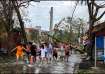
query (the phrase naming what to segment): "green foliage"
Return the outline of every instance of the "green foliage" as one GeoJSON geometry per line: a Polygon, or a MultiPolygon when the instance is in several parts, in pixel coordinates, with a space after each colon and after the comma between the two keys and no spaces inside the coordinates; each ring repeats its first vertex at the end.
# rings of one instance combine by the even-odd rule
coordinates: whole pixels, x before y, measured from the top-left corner
{"type": "Polygon", "coordinates": [[[16,27],[11,30],[14,32],[22,32],[22,31],[20,27],[16,27]]]}
{"type": "Polygon", "coordinates": [[[84,49],[84,45],[82,44],[80,44],[80,49],[83,50],[84,49]]]}
{"type": "Polygon", "coordinates": [[[31,40],[34,41],[38,41],[39,35],[38,31],[32,30],[31,35],[31,40]]]}
{"type": "Polygon", "coordinates": [[[4,25],[5,25],[4,21],[1,20],[4,18],[0,18],[0,43],[4,41],[6,39],[6,35],[4,34],[6,34],[6,30],[4,25]]]}
{"type": "Polygon", "coordinates": [[[67,17],[62,20],[57,24],[56,23],[55,27],[57,30],[56,32],[55,30],[54,37],[55,37],[63,41],[64,42],[69,42],[78,43],[78,38],[82,36],[83,35],[85,31],[84,32],[85,28],[85,23],[83,19],[79,18],[72,18],[68,16],[69,17],[67,17]],[[71,19],[72,19],[72,20],[71,21],[71,19]],[[64,25],[64,23],[65,23],[65,24],[64,25]],[[58,25],[58,26],[57,27],[57,25],[58,25]]]}
{"type": "Polygon", "coordinates": [[[55,38],[59,40],[59,41],[66,42],[71,43],[69,42],[74,42],[75,38],[73,33],[72,32],[68,32],[64,30],[58,30],[57,32],[56,30],[53,36],[55,38]]]}
{"type": "Polygon", "coordinates": [[[80,70],[79,69],[78,74],[88,74],[88,71],[86,70],[80,70]]]}

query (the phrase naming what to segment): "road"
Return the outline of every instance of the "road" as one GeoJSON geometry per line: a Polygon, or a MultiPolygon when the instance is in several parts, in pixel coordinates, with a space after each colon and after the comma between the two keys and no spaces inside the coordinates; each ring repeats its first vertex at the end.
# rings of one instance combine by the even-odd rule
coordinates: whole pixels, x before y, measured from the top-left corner
{"type": "Polygon", "coordinates": [[[52,63],[47,63],[49,64],[45,63],[43,64],[37,63],[30,67],[30,66],[25,64],[21,62],[20,61],[19,65],[16,65],[16,63],[8,63],[2,64],[1,62],[0,67],[0,72],[3,73],[73,73],[75,68],[75,66],[76,64],[81,62],[80,55],[78,54],[73,53],[69,58],[69,62],[61,61],[56,61],[58,62],[53,61],[52,63]]]}

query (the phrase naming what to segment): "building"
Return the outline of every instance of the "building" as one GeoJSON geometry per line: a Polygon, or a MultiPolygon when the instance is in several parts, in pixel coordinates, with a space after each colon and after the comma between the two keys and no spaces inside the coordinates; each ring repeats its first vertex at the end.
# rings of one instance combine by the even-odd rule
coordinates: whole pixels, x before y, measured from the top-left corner
{"type": "Polygon", "coordinates": [[[41,26],[35,26],[35,29],[40,30],[41,30],[41,26]]]}
{"type": "Polygon", "coordinates": [[[102,60],[101,56],[104,55],[105,55],[105,22],[99,24],[95,26],[94,25],[93,34],[95,34],[95,38],[96,44],[94,45],[96,45],[97,59],[98,60],[102,60]]]}
{"type": "Polygon", "coordinates": [[[34,41],[38,40],[39,32],[37,29],[33,28],[25,28],[26,36],[28,41],[34,41]]]}
{"type": "Polygon", "coordinates": [[[41,38],[40,36],[41,41],[46,42],[50,41],[49,40],[49,39],[48,35],[50,31],[43,31],[42,29],[41,34],[41,38]]]}
{"type": "Polygon", "coordinates": [[[7,51],[12,50],[10,49],[14,48],[17,43],[21,42],[22,36],[21,31],[17,30],[19,29],[14,28],[10,33],[9,35],[7,32],[4,32],[0,33],[0,49],[3,48],[3,49],[7,49],[7,51]]]}
{"type": "Polygon", "coordinates": [[[25,28],[26,36],[27,36],[27,40],[30,41],[38,42],[45,41],[45,42],[48,41],[48,35],[46,35],[50,32],[48,31],[41,30],[41,27],[39,25],[38,27],[32,28],[25,28]]]}

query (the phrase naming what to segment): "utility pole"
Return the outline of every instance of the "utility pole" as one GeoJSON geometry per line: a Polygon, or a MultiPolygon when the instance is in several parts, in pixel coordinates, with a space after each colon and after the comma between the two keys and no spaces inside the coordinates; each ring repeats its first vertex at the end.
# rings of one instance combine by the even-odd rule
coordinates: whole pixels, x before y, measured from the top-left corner
{"type": "MultiPolygon", "coordinates": [[[[51,7],[50,12],[50,25],[49,30],[52,36],[52,32],[53,24],[53,7],[51,7]]],[[[52,39],[50,37],[49,40],[50,41],[52,42],[52,39]]]]}

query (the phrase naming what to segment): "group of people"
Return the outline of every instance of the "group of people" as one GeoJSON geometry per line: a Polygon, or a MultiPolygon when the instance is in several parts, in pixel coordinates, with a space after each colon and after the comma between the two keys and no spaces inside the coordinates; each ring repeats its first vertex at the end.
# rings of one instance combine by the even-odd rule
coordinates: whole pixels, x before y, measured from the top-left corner
{"type": "Polygon", "coordinates": [[[69,54],[70,56],[70,51],[71,49],[70,44],[64,43],[60,43],[56,44],[52,43],[47,43],[35,44],[31,42],[29,42],[25,44],[19,43],[17,44],[15,48],[10,51],[12,52],[16,50],[16,62],[18,65],[19,59],[19,58],[23,58],[21,59],[30,64],[34,64],[37,60],[40,60],[43,64],[43,62],[47,62],[48,64],[48,62],[54,60],[61,59],[63,59],[61,60],[66,59],[67,63],[68,62],[69,54]],[[27,57],[27,61],[26,59],[27,57]]]}

